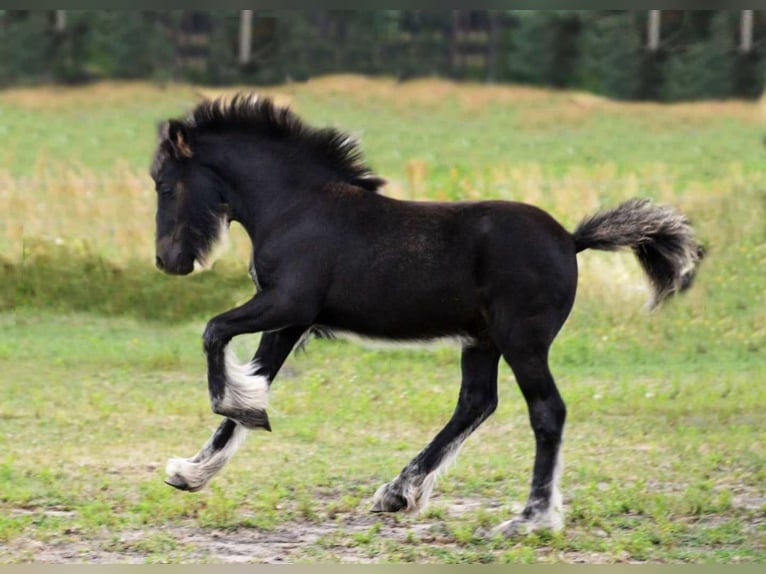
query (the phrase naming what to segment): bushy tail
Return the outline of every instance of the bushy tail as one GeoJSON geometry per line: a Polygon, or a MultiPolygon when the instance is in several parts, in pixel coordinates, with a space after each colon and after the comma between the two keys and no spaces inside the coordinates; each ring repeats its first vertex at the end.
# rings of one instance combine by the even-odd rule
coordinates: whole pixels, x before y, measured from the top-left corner
{"type": "Polygon", "coordinates": [[[586,249],[611,250],[627,247],[632,249],[651,282],[654,294],[649,306],[654,307],[670,295],[687,289],[692,283],[697,265],[704,255],[704,251],[694,238],[693,231],[686,217],[672,207],[655,205],[644,199],[631,199],[611,210],[603,211],[583,220],[572,233],[578,252],[586,249]]]}

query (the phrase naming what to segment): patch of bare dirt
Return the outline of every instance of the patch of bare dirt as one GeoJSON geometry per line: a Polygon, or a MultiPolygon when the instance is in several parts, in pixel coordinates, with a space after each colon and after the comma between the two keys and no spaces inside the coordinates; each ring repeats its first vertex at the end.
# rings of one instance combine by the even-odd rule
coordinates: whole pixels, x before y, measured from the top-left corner
{"type": "MultiPolygon", "coordinates": [[[[319,556],[324,560],[353,563],[375,562],[365,545],[355,543],[355,536],[365,536],[374,530],[373,539],[396,543],[417,540],[421,543],[440,546],[446,550],[459,548],[454,538],[446,533],[443,519],[410,519],[395,515],[367,513],[361,510],[339,514],[319,520],[298,520],[284,523],[272,529],[240,527],[234,529],[208,528],[187,524],[129,530],[86,537],[75,530],[55,539],[40,540],[25,536],[14,538],[0,554],[6,554],[0,561],[47,563],[143,563],[148,561],[235,563],[290,563],[319,556]]],[[[468,498],[451,500],[446,507],[446,515],[454,519],[483,507],[491,511],[495,502],[468,498]]],[[[21,508],[15,513],[26,514],[33,511],[21,508]]],[[[59,515],[59,511],[54,509],[43,514],[59,515]]]]}
{"type": "MultiPolygon", "coordinates": [[[[521,510],[520,504],[507,509],[493,500],[477,498],[439,498],[435,503],[439,511],[436,515],[411,518],[395,515],[369,513],[361,506],[353,511],[321,514],[318,518],[291,520],[270,529],[240,526],[233,528],[204,528],[191,521],[166,526],[129,529],[114,532],[104,531],[97,536],[87,535],[74,528],[47,540],[24,535],[13,538],[4,547],[0,545],[0,562],[127,564],[154,562],[187,563],[259,563],[272,564],[304,562],[371,563],[387,561],[390,551],[379,552],[383,543],[387,549],[400,547],[402,551],[413,550],[416,554],[425,547],[449,553],[461,551],[462,547],[448,527],[465,519],[473,525],[478,510],[497,515],[498,523],[521,510]]],[[[535,547],[536,561],[593,564],[635,562],[625,550],[614,553],[577,550],[558,550],[543,545],[535,547]]],[[[763,528],[763,498],[748,491],[734,496],[733,506],[753,511],[746,531],[763,528]]],[[[68,517],[75,513],[66,509],[48,508],[41,513],[47,517],[68,517]]],[[[40,514],[40,509],[15,508],[11,514],[40,514]]],[[[608,532],[597,529],[587,531],[588,536],[608,537],[608,532]]],[[[583,535],[576,525],[568,530],[572,536],[583,535]]],[[[698,522],[709,526],[715,522],[715,516],[698,522]]],[[[433,553],[424,554],[433,561],[433,553]]]]}

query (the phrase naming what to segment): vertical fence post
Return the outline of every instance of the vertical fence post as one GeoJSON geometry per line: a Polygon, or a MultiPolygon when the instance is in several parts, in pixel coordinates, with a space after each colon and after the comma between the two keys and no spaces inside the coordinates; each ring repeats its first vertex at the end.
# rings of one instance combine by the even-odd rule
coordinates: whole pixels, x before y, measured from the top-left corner
{"type": "Polygon", "coordinates": [[[753,24],[754,10],[743,10],[741,14],[740,27],[740,50],[744,53],[749,53],[753,47],[753,24]]]}
{"type": "Polygon", "coordinates": [[[245,65],[249,63],[251,56],[252,34],[252,10],[242,10],[240,14],[239,61],[240,65],[245,65]]]}
{"type": "Polygon", "coordinates": [[[66,28],[66,10],[55,10],[55,17],[54,28],[57,33],[63,33],[66,28]]]}
{"type": "Polygon", "coordinates": [[[660,41],[661,11],[659,10],[649,10],[648,29],[648,37],[647,46],[648,50],[654,52],[659,49],[660,41]]]}

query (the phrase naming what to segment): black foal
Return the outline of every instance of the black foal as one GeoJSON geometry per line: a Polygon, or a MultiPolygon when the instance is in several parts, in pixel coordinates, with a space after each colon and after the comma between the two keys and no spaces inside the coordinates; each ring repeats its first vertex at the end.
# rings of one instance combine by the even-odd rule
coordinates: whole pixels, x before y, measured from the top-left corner
{"type": "Polygon", "coordinates": [[[520,203],[498,201],[443,203],[397,201],[376,193],[383,182],[363,163],[358,144],[337,130],[310,128],[286,108],[276,108],[270,100],[238,95],[230,101],[202,101],[187,118],[169,121],[162,128],[151,171],[157,187],[157,266],[169,273],[186,274],[206,260],[216,240],[234,220],[245,228],[253,245],[251,273],[257,292],[249,301],[210,320],[203,335],[212,410],[226,418],[198,454],[190,459],[170,459],[168,483],[180,489],[198,490],[229,460],[249,429],[270,428],[266,407],[269,386],[289,353],[302,337],[316,331],[344,332],[397,341],[454,337],[462,341],[462,382],[457,406],[449,422],[394,480],[383,485],[374,496],[373,511],[419,511],[425,506],[439,470],[455,455],[463,442],[497,407],[497,366],[501,356],[510,365],[528,406],[537,449],[530,494],[522,515],[498,528],[508,534],[522,527],[563,527],[563,513],[559,487],[562,435],[567,411],[548,367],[548,350],[573,306],[577,282],[577,253],[586,249],[632,248],[653,286],[653,304],[689,286],[702,253],[684,216],[673,209],[636,199],[585,220],[571,234],[541,209],[520,203]],[[254,359],[245,366],[238,364],[226,347],[234,336],[262,331],[263,335],[254,359]]]}

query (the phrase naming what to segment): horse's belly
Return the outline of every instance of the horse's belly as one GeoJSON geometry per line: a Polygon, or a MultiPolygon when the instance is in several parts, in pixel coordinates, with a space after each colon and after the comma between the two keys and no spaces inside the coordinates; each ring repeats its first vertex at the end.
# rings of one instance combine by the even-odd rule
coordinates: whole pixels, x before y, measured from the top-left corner
{"type": "Polygon", "coordinates": [[[390,298],[382,298],[376,301],[366,300],[346,301],[339,305],[328,305],[319,315],[316,322],[339,331],[354,333],[361,336],[376,339],[415,340],[428,340],[438,338],[472,336],[481,331],[484,323],[483,315],[477,305],[460,297],[434,294],[433,297],[412,297],[404,299],[390,298]]]}

